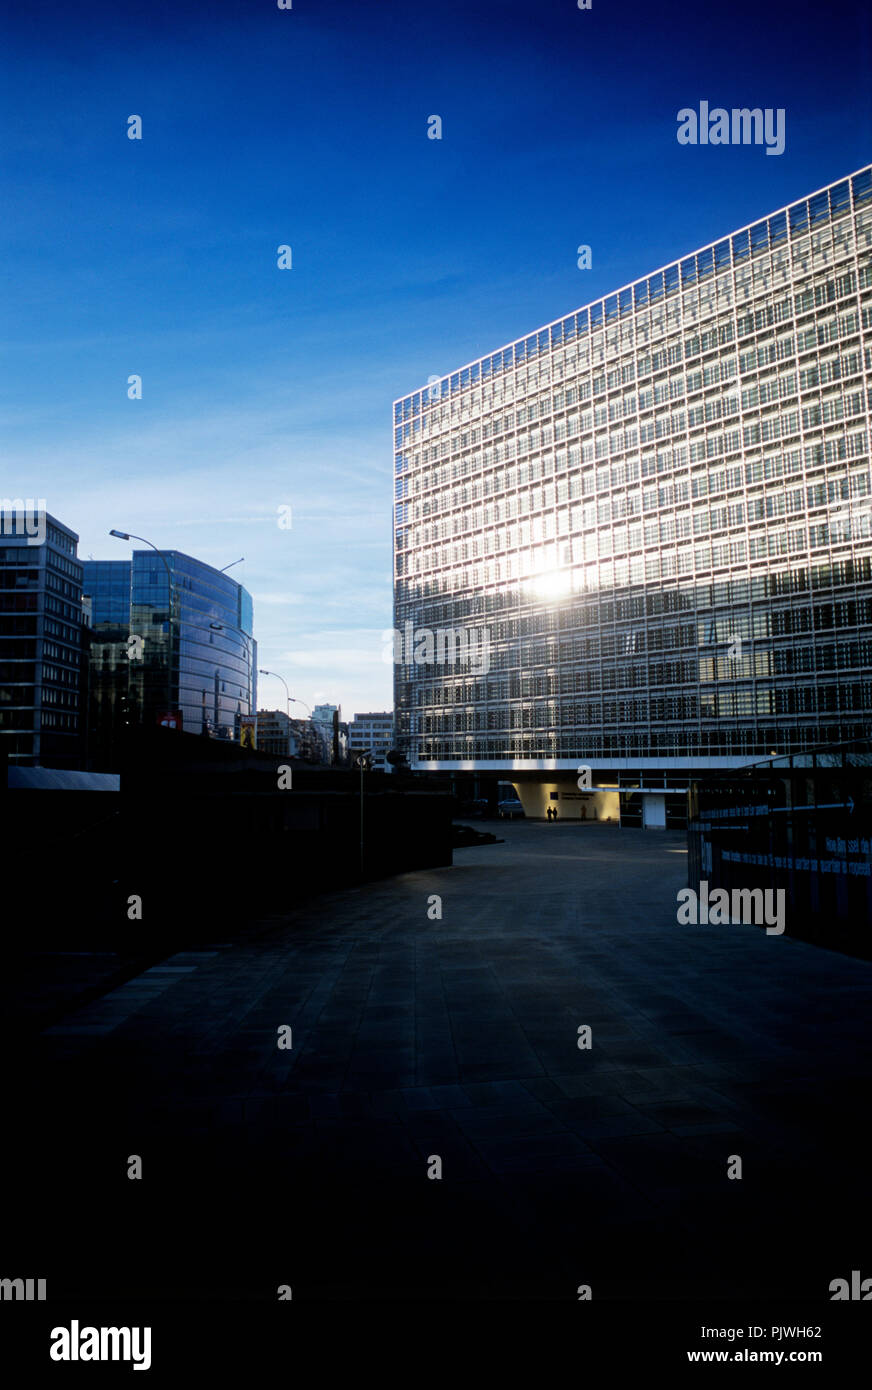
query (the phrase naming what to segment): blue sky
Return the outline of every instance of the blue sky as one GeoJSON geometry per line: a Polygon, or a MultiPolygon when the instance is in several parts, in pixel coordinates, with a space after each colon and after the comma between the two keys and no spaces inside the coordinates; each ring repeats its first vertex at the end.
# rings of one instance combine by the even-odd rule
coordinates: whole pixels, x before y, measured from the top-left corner
{"type": "MultiPolygon", "coordinates": [[[[59,6],[35,1],[1,23],[0,164],[4,285],[0,299],[1,495],[46,498],[48,509],[79,532],[81,557],[125,558],[130,548],[106,535],[115,526],[221,566],[246,556],[231,572],[253,592],[261,665],[279,671],[302,700],[341,703],[345,712],[391,707],[391,669],[382,661],[382,632],[391,626],[392,401],[398,396],[858,167],[872,157],[872,32],[868,5],[732,2],[718,7],[594,0],[589,12],[569,0],[420,3],[296,0],[290,12],[267,0],[59,6]],[[712,105],[786,108],[786,152],[768,157],[762,147],[678,146],[676,113],[704,99],[712,105]],[[127,140],[128,115],[142,116],[143,140],[127,140]],[[278,245],[292,245],[293,270],[277,269],[278,245]],[[127,378],[142,376],[143,400],[127,400],[127,378]],[[592,270],[577,269],[578,244],[592,246],[592,270]],[[443,140],[427,139],[429,115],[442,116],[443,140]],[[292,505],[293,528],[278,529],[279,505],[292,505]]],[[[281,685],[263,678],[260,704],[281,704],[281,685]]]]}

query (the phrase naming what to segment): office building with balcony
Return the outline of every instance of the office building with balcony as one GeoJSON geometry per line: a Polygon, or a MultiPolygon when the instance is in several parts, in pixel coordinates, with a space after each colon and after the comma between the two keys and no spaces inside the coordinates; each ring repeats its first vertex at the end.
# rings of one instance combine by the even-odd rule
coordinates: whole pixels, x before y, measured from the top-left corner
{"type": "Polygon", "coordinates": [[[82,732],[80,717],[83,645],[82,618],[82,564],[77,557],[78,535],[44,510],[26,517],[23,509],[10,504],[22,499],[4,499],[0,514],[0,735],[10,766],[70,769],[81,766],[82,732]]]}
{"type": "Polygon", "coordinates": [[[868,735],[872,710],[872,496],[869,447],[872,376],[872,168],[868,167],[721,238],[394,402],[395,717],[397,742],[415,768],[499,775],[514,782],[529,814],[541,814],[556,792],[560,816],[603,815],[611,805],[626,824],[681,824],[690,776],[868,735]]]}
{"type": "Polygon", "coordinates": [[[392,771],[385,760],[393,745],[393,714],[389,711],[375,712],[355,713],[348,725],[349,751],[353,761],[355,754],[362,752],[370,752],[373,756],[373,768],[383,771],[392,771]]]}
{"type": "Polygon", "coordinates": [[[242,585],[212,566],[177,551],[136,550],[129,561],[85,561],[83,585],[92,607],[90,703],[90,739],[95,765],[112,767],[116,759],[119,730],[128,725],[171,723],[175,727],[214,738],[239,741],[239,720],[256,710],[257,659],[251,597],[242,585]]]}

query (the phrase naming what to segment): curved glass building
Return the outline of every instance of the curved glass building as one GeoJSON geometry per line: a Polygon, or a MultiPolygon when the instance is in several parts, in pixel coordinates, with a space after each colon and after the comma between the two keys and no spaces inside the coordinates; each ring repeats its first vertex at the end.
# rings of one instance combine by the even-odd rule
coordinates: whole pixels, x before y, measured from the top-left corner
{"type": "Polygon", "coordinates": [[[83,591],[92,600],[91,679],[91,744],[96,757],[105,756],[120,725],[161,723],[168,715],[185,731],[230,740],[238,738],[240,717],[255,713],[257,661],[251,597],[243,586],[210,565],[177,551],[134,550],[131,561],[85,561],[83,591]]]}

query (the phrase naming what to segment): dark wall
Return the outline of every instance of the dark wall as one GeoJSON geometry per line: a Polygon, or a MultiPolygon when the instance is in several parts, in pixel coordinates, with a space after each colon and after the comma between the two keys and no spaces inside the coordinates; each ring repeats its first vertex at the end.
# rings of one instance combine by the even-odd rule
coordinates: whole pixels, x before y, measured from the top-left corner
{"type": "Polygon", "coordinates": [[[692,783],[689,799],[688,839],[690,887],[697,891],[703,879],[713,888],[759,888],[785,891],[786,933],[872,959],[872,751],[836,752],[795,755],[793,765],[753,768],[692,783]]]}
{"type": "MultiPolygon", "coordinates": [[[[6,793],[5,859],[17,866],[14,885],[7,892],[6,928],[29,949],[148,949],[227,940],[256,914],[277,912],[311,895],[360,882],[360,773],[293,768],[291,789],[278,789],[278,769],[288,761],[157,728],[128,745],[119,792],[18,790],[6,793]],[[128,919],[128,897],[142,898],[142,921],[128,919]]],[[[451,864],[451,801],[448,797],[396,786],[397,779],[374,773],[364,776],[364,878],[451,864]]]]}

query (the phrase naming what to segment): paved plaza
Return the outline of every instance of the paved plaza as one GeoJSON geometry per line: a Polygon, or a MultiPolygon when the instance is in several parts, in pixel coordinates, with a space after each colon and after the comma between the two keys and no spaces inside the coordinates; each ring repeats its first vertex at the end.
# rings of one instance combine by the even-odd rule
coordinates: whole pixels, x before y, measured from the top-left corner
{"type": "Polygon", "coordinates": [[[582,1283],[598,1298],[741,1296],[826,1298],[829,1281],[868,1262],[868,1165],[863,1144],[868,1103],[870,964],[748,926],[678,926],[675,894],[686,882],[685,836],[605,826],[506,822],[501,843],[456,852],[454,867],[403,876],[324,896],[196,951],[181,952],[51,1025],[30,1044],[11,1101],[16,1142],[4,1155],[5,1190],[18,1193],[8,1248],[51,1281],[54,1293],[270,1300],[286,1284],[296,1299],[573,1299],[582,1283]],[[50,1191],[59,1242],[33,1252],[27,1212],[50,1191]],[[141,1156],[142,1180],[127,1178],[130,1156],[141,1156]],[[291,1048],[276,1045],[281,1027],[291,1028],[291,1048]],[[583,1026],[591,1028],[591,1048],[577,1046],[583,1026]],[[738,1156],[742,1178],[727,1177],[738,1156]]]}

